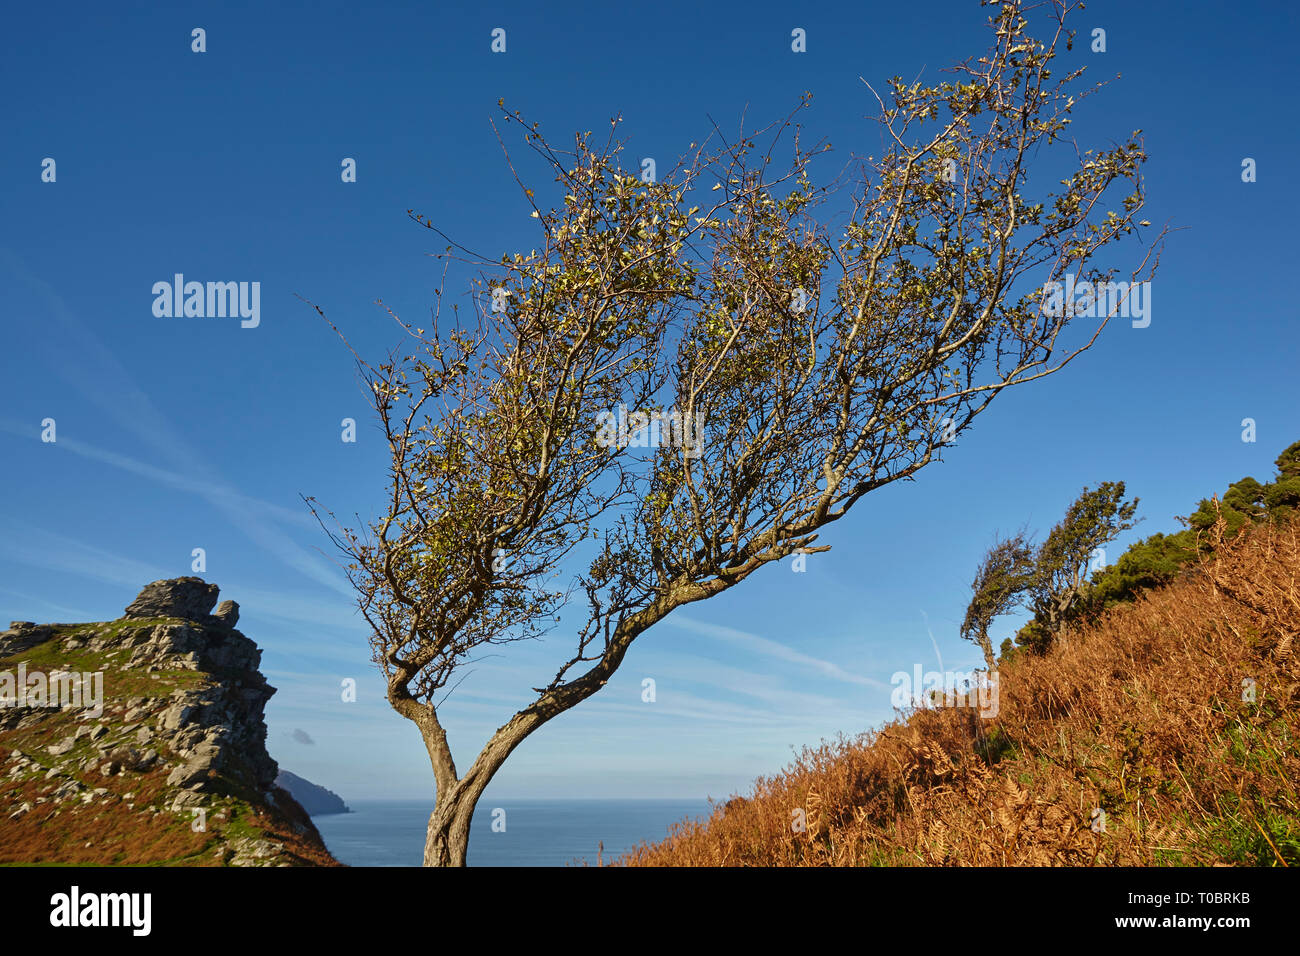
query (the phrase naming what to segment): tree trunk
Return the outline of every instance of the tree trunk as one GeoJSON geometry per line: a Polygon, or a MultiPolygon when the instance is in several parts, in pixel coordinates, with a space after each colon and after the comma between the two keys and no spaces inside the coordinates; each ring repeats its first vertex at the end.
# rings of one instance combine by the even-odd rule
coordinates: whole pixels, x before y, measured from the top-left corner
{"type": "Polygon", "coordinates": [[[996,661],[989,636],[986,629],[981,629],[979,633],[979,644],[983,652],[989,674],[996,670],[996,661]]]}
{"type": "Polygon", "coordinates": [[[474,802],[453,799],[446,805],[437,807],[430,816],[423,859],[423,866],[466,866],[467,853],[474,802]]]}
{"type": "Polygon", "coordinates": [[[437,788],[435,808],[428,821],[423,866],[466,866],[468,845],[473,812],[486,787],[509,755],[530,733],[544,722],[538,715],[520,713],[497,731],[484,747],[470,770],[457,780],[449,749],[445,749],[445,737],[439,728],[425,738],[432,758],[437,788]]]}
{"type": "MultiPolygon", "coordinates": [[[[511,753],[537,728],[601,690],[618,667],[633,639],[679,605],[710,596],[703,586],[680,590],[676,598],[663,599],[620,623],[602,658],[583,676],[545,692],[532,704],[520,711],[494,733],[464,776],[458,777],[445,734],[432,705],[419,705],[411,698],[403,682],[409,675],[390,681],[389,699],[397,711],[417,723],[429,754],[436,785],[435,809],[428,820],[423,866],[465,866],[473,812],[486,787],[511,753]]],[[[713,594],[723,592],[773,557],[757,563],[727,583],[711,585],[713,594]]],[[[783,557],[816,541],[815,534],[794,541],[779,556],[783,557]]]]}

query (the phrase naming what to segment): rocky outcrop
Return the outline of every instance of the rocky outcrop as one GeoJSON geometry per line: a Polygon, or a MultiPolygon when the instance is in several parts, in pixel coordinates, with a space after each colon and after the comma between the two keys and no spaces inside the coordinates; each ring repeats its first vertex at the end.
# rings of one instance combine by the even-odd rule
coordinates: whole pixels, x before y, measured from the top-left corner
{"type": "Polygon", "coordinates": [[[219,594],[218,585],[207,583],[196,577],[184,577],[174,579],[155,581],[145,586],[137,597],[125,610],[124,618],[136,620],[148,620],[173,618],[202,624],[208,627],[233,629],[238,621],[239,607],[234,601],[223,601],[214,615],[212,611],[219,594]]]}
{"type": "Polygon", "coordinates": [[[38,625],[32,622],[13,621],[8,631],[0,632],[0,659],[22,652],[48,640],[59,625],[38,625]]]}
{"type": "MultiPolygon", "coordinates": [[[[254,642],[235,629],[239,605],[225,600],[214,614],[218,586],[188,577],[147,584],[117,622],[84,625],[15,623],[0,635],[0,671],[101,673],[103,712],[96,716],[88,706],[7,706],[0,709],[0,820],[9,829],[25,821],[53,835],[60,829],[55,820],[93,808],[119,815],[148,812],[142,831],[154,831],[168,852],[193,848],[199,862],[262,865],[333,862],[304,810],[276,782],[278,767],[266,749],[265,705],[275,692],[259,671],[261,652],[254,642]],[[174,833],[176,818],[203,826],[174,833]]],[[[42,859],[12,859],[0,845],[0,862],[105,862],[88,851],[95,843],[40,837],[34,832],[28,842],[48,846],[42,859]]],[[[151,862],[138,848],[130,862],[151,862]]],[[[109,829],[121,832],[120,820],[109,829]]]]}
{"type": "Polygon", "coordinates": [[[213,623],[218,626],[232,629],[236,626],[239,615],[239,605],[233,601],[228,600],[221,602],[213,616],[213,623]]]}
{"type": "Polygon", "coordinates": [[[351,812],[343,800],[335,793],[288,771],[280,770],[275,782],[291,794],[298,803],[312,816],[345,813],[351,812]]]}

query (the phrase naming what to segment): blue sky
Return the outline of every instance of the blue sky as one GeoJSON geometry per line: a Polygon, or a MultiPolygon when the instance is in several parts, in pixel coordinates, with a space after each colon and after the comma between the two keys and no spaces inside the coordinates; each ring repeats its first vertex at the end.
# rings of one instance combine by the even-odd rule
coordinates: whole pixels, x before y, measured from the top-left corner
{"type": "MultiPolygon", "coordinates": [[[[661,169],[712,128],[784,117],[806,88],[816,97],[806,123],[842,156],[873,147],[866,86],[983,51],[986,13],[973,1],[918,4],[657,4],[635,10],[596,5],[493,4],[458,10],[435,4],[23,5],[8,12],[0,53],[6,131],[0,177],[0,620],[101,620],[116,617],[146,581],[189,573],[192,548],[206,549],[208,578],[242,606],[241,629],[264,648],[263,669],[279,691],[268,707],[271,753],[286,767],[351,798],[428,795],[432,780],[417,732],[389,710],[340,570],[299,496],[311,494],[340,514],[371,514],[382,502],[387,460],[348,354],[298,294],[321,304],[364,354],[377,355],[395,342],[378,297],[409,319],[426,313],[438,280],[437,239],[405,217],[415,207],[465,246],[492,255],[536,246],[535,230],[488,123],[502,97],[560,140],[623,114],[630,155],[656,157],[661,169]],[[154,317],[151,286],[180,272],[192,279],[260,281],[262,323],[154,317]],[[342,418],[359,420],[358,443],[340,442],[342,418]],[[807,30],[808,53],[790,52],[792,28],[807,30]],[[506,29],[507,53],[489,52],[492,28],[506,29]],[[340,182],[342,158],[357,159],[357,183],[340,182]],[[207,30],[207,53],[191,53],[191,28],[207,30]],[[360,700],[343,704],[338,685],[356,678],[360,700]],[[57,443],[40,442],[44,418],[57,420],[57,443]],[[43,158],[56,159],[57,182],[41,182],[43,158]]],[[[1119,543],[1176,526],[1173,516],[1246,474],[1269,479],[1276,453],[1300,436],[1292,232],[1296,216],[1295,10],[1287,4],[1106,3],[1075,17],[1080,33],[1106,28],[1107,53],[1080,42],[1066,60],[1118,81],[1086,104],[1073,131],[1089,147],[1145,130],[1150,221],[1176,226],[1154,285],[1150,327],[1112,323],[1097,346],[1058,376],[1000,398],[940,464],[868,498],[822,537],[834,550],[810,558],[805,574],[776,566],[720,598],[688,607],[640,638],[607,689],[526,741],[494,782],[488,797],[725,797],[787,763],[793,747],[872,727],[890,716],[890,675],[901,669],[970,669],[979,653],[956,636],[974,566],[995,533],[1027,524],[1044,533],[1084,485],[1124,479],[1147,520],[1119,543]],[[1258,182],[1241,182],[1243,158],[1257,160],[1258,182]],[[656,679],[656,702],[641,702],[642,678],[656,679]],[[1244,417],[1257,420],[1257,442],[1241,441],[1244,417]]],[[[444,713],[462,765],[568,652],[562,635],[478,663],[444,713]]]]}

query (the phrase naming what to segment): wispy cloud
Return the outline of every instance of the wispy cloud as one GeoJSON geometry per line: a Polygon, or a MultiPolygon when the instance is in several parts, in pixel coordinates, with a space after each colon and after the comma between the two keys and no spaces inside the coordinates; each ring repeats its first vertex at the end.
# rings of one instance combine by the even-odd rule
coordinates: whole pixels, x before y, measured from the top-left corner
{"type": "Polygon", "coordinates": [[[934,649],[940,671],[943,671],[943,661],[942,656],[929,624],[928,615],[922,609],[921,614],[925,623],[927,633],[934,649]]]}
{"type": "Polygon", "coordinates": [[[889,685],[873,678],[851,673],[832,662],[813,657],[779,642],[747,632],[686,617],[673,615],[667,618],[666,622],[688,631],[717,639],[750,651],[800,666],[819,673],[828,678],[846,683],[883,689],[888,689],[889,685]]]}
{"type": "Polygon", "coordinates": [[[146,583],[166,577],[166,571],[156,566],[128,558],[55,533],[9,520],[0,525],[0,555],[13,562],[36,566],[63,573],[69,573],[131,589],[132,596],[146,583]]]}
{"type": "MultiPolygon", "coordinates": [[[[52,602],[43,598],[6,588],[0,588],[0,594],[5,594],[19,599],[24,602],[24,608],[36,605],[51,609],[63,621],[72,622],[88,620],[92,613],[79,608],[70,607],[52,602]]],[[[24,613],[32,613],[24,609],[24,613]]]]}
{"type": "MultiPolygon", "coordinates": [[[[105,463],[172,488],[193,493],[209,500],[222,499],[231,506],[243,509],[248,513],[312,529],[319,529],[317,521],[304,510],[298,511],[236,492],[229,488],[209,481],[154,466],[123,454],[98,447],[66,436],[66,431],[55,444],[56,450],[69,451],[85,458],[105,463]]],[[[11,421],[0,420],[0,431],[38,442],[40,430],[11,421]]]]}
{"type": "Polygon", "coordinates": [[[82,363],[75,362],[76,353],[66,352],[56,372],[126,430],[157,452],[175,471],[169,472],[111,452],[96,456],[90,446],[81,443],[79,452],[193,492],[204,498],[254,543],[303,575],[341,594],[352,594],[344,577],[319,556],[302,547],[266,517],[265,508],[249,510],[244,496],[221,480],[208,477],[218,472],[178,433],[112,353],[72,311],[50,285],[36,277],[9,250],[0,250],[0,263],[47,302],[50,319],[62,341],[79,350],[82,363]]]}
{"type": "MultiPolygon", "coordinates": [[[[133,598],[147,582],[175,576],[166,569],[93,546],[69,537],[11,520],[0,519],[0,558],[22,564],[44,568],[64,574],[72,574],[122,587],[133,598]]],[[[355,609],[341,601],[332,606],[315,597],[242,586],[236,581],[224,584],[222,594],[238,600],[245,617],[267,616],[318,628],[333,628],[341,633],[356,629],[355,609]]]]}
{"type": "Polygon", "coordinates": [[[226,593],[241,604],[241,609],[246,609],[249,615],[266,615],[292,622],[308,624],[322,628],[351,632],[359,626],[367,627],[358,614],[355,604],[341,600],[328,601],[308,596],[241,585],[237,580],[223,587],[226,593]]]}

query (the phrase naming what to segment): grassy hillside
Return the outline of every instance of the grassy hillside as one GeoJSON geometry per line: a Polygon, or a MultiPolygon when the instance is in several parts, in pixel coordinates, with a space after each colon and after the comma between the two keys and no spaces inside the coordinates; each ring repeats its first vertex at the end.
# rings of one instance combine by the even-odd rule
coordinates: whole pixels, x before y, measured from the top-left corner
{"type": "Polygon", "coordinates": [[[1044,656],[1020,652],[1000,666],[1000,711],[988,720],[968,708],[928,709],[905,714],[878,732],[806,750],[784,773],[757,781],[753,794],[718,807],[707,822],[679,825],[664,843],[643,846],[616,862],[623,865],[1293,865],[1300,861],[1300,668],[1292,642],[1300,628],[1300,520],[1247,527],[1241,536],[1225,541],[1221,522],[1215,549],[1167,585],[1107,611],[1094,623],[1070,628],[1044,656]],[[800,833],[791,823],[800,815],[807,821],[800,833]]]}

